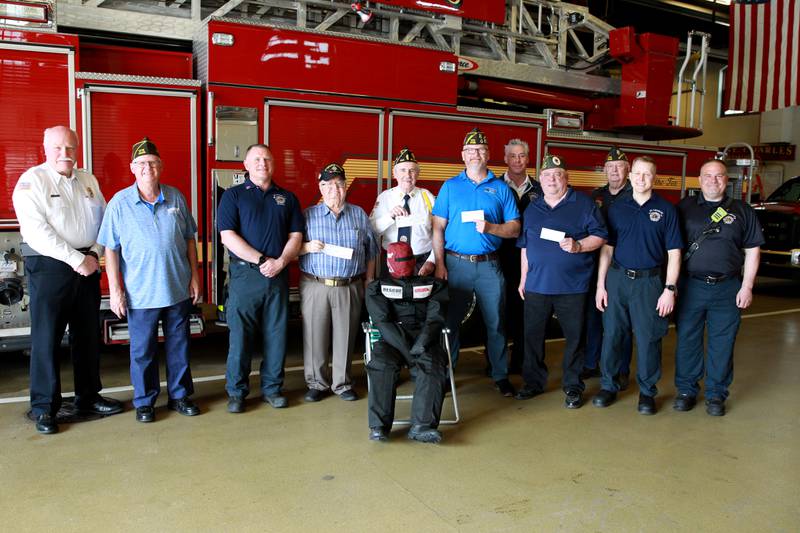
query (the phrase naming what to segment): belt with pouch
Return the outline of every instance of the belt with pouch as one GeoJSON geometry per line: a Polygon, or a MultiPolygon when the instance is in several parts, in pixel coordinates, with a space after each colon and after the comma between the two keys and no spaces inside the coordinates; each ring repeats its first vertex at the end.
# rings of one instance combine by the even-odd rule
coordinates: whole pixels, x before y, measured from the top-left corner
{"type": "Polygon", "coordinates": [[[690,272],[688,275],[693,279],[699,280],[709,285],[715,285],[723,281],[734,278],[738,278],[740,274],[738,272],[714,276],[712,275],[708,275],[694,274],[690,272]]]}
{"type": "Polygon", "coordinates": [[[482,262],[486,261],[497,260],[498,256],[497,252],[491,252],[487,254],[461,254],[450,250],[446,250],[445,253],[463,260],[471,262],[482,262]]]}
{"type": "Polygon", "coordinates": [[[347,286],[357,281],[364,279],[364,274],[346,278],[327,278],[315,276],[307,273],[302,273],[303,278],[321,283],[329,287],[334,287],[347,286]]]}
{"type": "Polygon", "coordinates": [[[641,278],[650,277],[660,275],[662,270],[661,267],[656,267],[648,269],[642,269],[638,270],[632,269],[627,269],[613,261],[611,267],[617,270],[621,270],[628,278],[633,280],[641,278]]]}

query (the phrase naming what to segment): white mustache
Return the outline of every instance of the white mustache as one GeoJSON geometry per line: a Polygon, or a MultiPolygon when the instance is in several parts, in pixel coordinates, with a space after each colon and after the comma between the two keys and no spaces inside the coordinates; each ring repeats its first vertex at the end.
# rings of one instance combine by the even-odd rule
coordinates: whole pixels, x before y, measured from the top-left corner
{"type": "Polygon", "coordinates": [[[57,158],[57,162],[65,162],[76,163],[76,160],[68,157],[57,158]]]}

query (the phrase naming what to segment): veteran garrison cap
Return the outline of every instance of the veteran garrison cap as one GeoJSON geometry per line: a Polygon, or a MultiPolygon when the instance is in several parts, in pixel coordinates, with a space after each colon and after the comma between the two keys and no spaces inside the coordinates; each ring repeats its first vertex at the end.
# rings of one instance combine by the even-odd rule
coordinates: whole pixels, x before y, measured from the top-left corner
{"type": "Polygon", "coordinates": [[[344,169],[340,165],[335,163],[331,163],[324,167],[322,171],[319,176],[319,181],[328,181],[335,178],[340,177],[343,179],[346,179],[344,169]]]}
{"type": "Polygon", "coordinates": [[[623,161],[627,162],[628,160],[627,155],[620,149],[616,146],[612,146],[606,157],[606,162],[617,161],[623,161]]]}
{"type": "Polygon", "coordinates": [[[412,151],[408,147],[404,147],[399,153],[394,161],[394,165],[406,162],[410,162],[417,163],[415,156],[412,151]]]}
{"type": "Polygon", "coordinates": [[[555,168],[559,168],[565,170],[567,170],[565,161],[560,157],[556,155],[551,154],[547,154],[543,159],[541,169],[542,171],[555,168]]]}
{"type": "Polygon", "coordinates": [[[133,145],[132,150],[131,160],[133,161],[138,157],[144,155],[154,155],[160,157],[158,150],[155,144],[146,137],[141,140],[133,145]]]}
{"type": "Polygon", "coordinates": [[[467,133],[464,139],[463,146],[471,145],[488,145],[487,137],[478,127],[474,127],[471,131],[467,133]]]}

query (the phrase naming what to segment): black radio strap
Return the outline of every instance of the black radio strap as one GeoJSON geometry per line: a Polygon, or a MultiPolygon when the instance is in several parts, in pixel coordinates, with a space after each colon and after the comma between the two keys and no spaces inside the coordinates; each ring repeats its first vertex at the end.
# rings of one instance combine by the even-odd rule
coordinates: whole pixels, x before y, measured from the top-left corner
{"type": "Polygon", "coordinates": [[[727,197],[719,207],[726,213],[715,219],[715,215],[718,211],[716,210],[711,216],[711,222],[706,226],[698,237],[694,241],[690,243],[685,254],[684,253],[683,261],[688,261],[691,256],[699,249],[700,245],[706,238],[712,234],[719,233],[721,229],[719,223],[724,217],[732,204],[733,200],[731,197],[727,197]]]}

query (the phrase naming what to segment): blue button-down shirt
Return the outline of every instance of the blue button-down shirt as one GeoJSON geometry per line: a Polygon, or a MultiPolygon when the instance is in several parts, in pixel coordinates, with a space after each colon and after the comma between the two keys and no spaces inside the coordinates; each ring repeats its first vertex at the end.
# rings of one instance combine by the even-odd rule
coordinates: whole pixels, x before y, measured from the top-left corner
{"type": "MultiPolygon", "coordinates": [[[[568,253],[561,249],[559,243],[541,238],[542,228],[565,232],[565,236],[578,240],[591,235],[606,239],[608,235],[599,210],[591,198],[570,188],[565,197],[552,209],[541,196],[533,200],[524,213],[524,225],[517,243],[520,248],[525,248],[528,262],[528,270],[525,286],[525,291],[543,294],[579,294],[587,291],[593,271],[595,253],[568,253]]],[[[515,282],[508,279],[506,283],[515,282]]]]}
{"type": "Polygon", "coordinates": [[[159,200],[154,204],[150,204],[141,199],[136,183],[116,193],[108,205],[98,234],[98,242],[120,254],[120,267],[125,287],[128,306],[133,309],[147,309],[168,307],[189,298],[188,287],[192,276],[187,254],[187,240],[195,238],[197,226],[187,207],[184,197],[178,189],[161,183],[159,200]]]}
{"type": "Polygon", "coordinates": [[[485,221],[500,224],[520,218],[516,203],[516,196],[504,181],[497,178],[490,170],[486,179],[477,184],[471,181],[464,170],[460,174],[446,181],[441,188],[433,209],[432,214],[447,220],[447,226],[445,230],[445,249],[464,254],[487,254],[497,250],[503,241],[500,237],[486,233],[478,233],[473,222],[462,222],[460,214],[464,211],[483,210],[485,221]]]}
{"type": "Polygon", "coordinates": [[[648,269],[658,267],[665,263],[668,250],[681,249],[683,244],[675,206],[654,192],[641,207],[630,194],[614,202],[608,212],[608,225],[609,235],[608,244],[615,247],[613,257],[618,264],[627,269],[648,269]]]}
{"type": "Polygon", "coordinates": [[[379,251],[377,241],[366,213],[359,207],[346,202],[338,217],[324,203],[310,207],[304,212],[305,222],[304,241],[319,240],[326,244],[331,244],[353,249],[352,260],[329,256],[321,252],[309,253],[300,256],[299,263],[301,271],[315,276],[329,278],[348,278],[363,274],[366,270],[368,261],[374,259],[379,251]]]}

